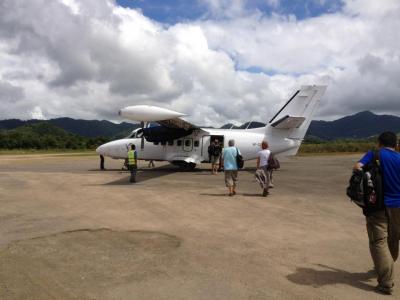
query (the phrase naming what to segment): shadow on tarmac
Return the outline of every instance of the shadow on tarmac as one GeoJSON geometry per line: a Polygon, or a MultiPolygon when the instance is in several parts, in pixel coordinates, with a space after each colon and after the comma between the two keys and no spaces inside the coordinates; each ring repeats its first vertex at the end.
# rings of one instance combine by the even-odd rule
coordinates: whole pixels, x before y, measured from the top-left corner
{"type": "MultiPolygon", "coordinates": [[[[139,183],[156,178],[157,178],[172,174],[176,172],[180,172],[177,170],[157,170],[151,169],[143,171],[139,170],[136,176],[136,183],[139,183]]],[[[128,176],[106,183],[100,185],[133,185],[133,184],[129,182],[130,176],[129,170],[123,173],[129,174],[128,176]]]]}
{"type": "MultiPolygon", "coordinates": [[[[262,197],[262,194],[260,193],[242,193],[238,192],[234,197],[240,196],[253,197],[262,197]]],[[[228,197],[228,196],[227,192],[223,193],[202,193],[198,195],[203,196],[213,196],[220,197],[225,196],[223,197],[228,197]]]]}
{"type": "MultiPolygon", "coordinates": [[[[189,171],[182,170],[177,167],[173,165],[167,165],[155,168],[139,168],[136,178],[136,183],[140,183],[149,180],[153,179],[176,173],[186,172],[197,173],[196,176],[201,174],[205,172],[201,169],[197,169],[189,171]]],[[[112,169],[112,171],[118,171],[122,174],[123,173],[128,176],[106,183],[100,185],[133,185],[129,181],[130,176],[130,172],[127,170],[116,169],[112,169]]],[[[99,170],[95,171],[104,172],[99,170]]],[[[103,170],[106,171],[108,170],[103,170]]]]}
{"type": "Polygon", "coordinates": [[[374,291],[374,287],[365,282],[369,280],[376,276],[374,270],[371,270],[365,273],[353,273],[342,270],[324,265],[318,264],[317,266],[327,269],[328,270],[317,270],[310,268],[297,267],[296,272],[287,276],[288,280],[296,284],[303,285],[307,285],[315,287],[319,287],[327,285],[344,284],[348,285],[367,291],[374,291]]]}

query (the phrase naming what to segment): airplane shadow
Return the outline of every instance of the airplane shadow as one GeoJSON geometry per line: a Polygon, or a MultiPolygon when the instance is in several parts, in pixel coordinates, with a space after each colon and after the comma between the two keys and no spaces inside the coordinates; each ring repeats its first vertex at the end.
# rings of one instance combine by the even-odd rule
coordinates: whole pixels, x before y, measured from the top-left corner
{"type": "MultiPolygon", "coordinates": [[[[139,168],[137,174],[136,179],[136,183],[139,183],[156,178],[162,177],[177,172],[182,172],[179,168],[173,165],[167,165],[154,168],[139,168]]],[[[104,183],[95,184],[96,186],[101,185],[133,185],[129,181],[130,176],[130,172],[128,170],[118,169],[107,169],[103,170],[95,169],[91,169],[87,171],[106,172],[117,172],[120,174],[127,174],[124,177],[110,182],[104,183]]]]}
{"type": "Polygon", "coordinates": [[[109,169],[107,168],[102,170],[98,168],[94,169],[90,169],[87,171],[94,172],[119,172],[117,171],[122,172],[129,172],[126,170],[121,168],[115,169],[109,169]]]}
{"type": "Polygon", "coordinates": [[[374,287],[365,282],[375,277],[375,271],[371,270],[365,273],[353,273],[342,270],[324,265],[320,264],[316,265],[320,267],[327,269],[325,270],[317,270],[310,268],[297,267],[296,272],[287,276],[287,279],[292,282],[301,285],[307,285],[315,287],[319,287],[327,285],[344,284],[352,286],[356,288],[361,289],[367,291],[374,291],[374,287]]]}
{"type": "MultiPolygon", "coordinates": [[[[177,169],[163,169],[158,169],[138,170],[136,177],[136,183],[139,183],[147,181],[153,179],[162,177],[180,171],[177,169]]],[[[125,172],[129,175],[127,176],[101,185],[131,185],[133,184],[129,182],[130,175],[129,171],[125,172]]]]}

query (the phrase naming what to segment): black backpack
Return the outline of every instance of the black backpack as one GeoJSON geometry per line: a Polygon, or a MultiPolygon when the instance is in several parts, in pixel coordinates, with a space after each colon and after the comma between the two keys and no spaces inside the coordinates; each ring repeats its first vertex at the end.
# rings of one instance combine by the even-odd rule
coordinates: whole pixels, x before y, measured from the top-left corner
{"type": "Polygon", "coordinates": [[[212,148],[213,152],[212,155],[217,156],[221,155],[221,151],[222,149],[220,145],[214,145],[213,150],[212,148]]]}
{"type": "Polygon", "coordinates": [[[363,213],[367,216],[373,212],[379,211],[384,209],[383,174],[380,165],[380,156],[379,151],[374,151],[374,156],[373,160],[370,164],[363,166],[362,170],[355,170],[350,178],[346,193],[349,198],[356,204],[363,209],[363,213]]]}
{"type": "Polygon", "coordinates": [[[237,153],[236,158],[238,169],[242,169],[244,165],[244,160],[241,154],[239,154],[239,151],[236,147],[237,153]]]}
{"type": "Polygon", "coordinates": [[[270,154],[270,155],[268,159],[268,163],[267,168],[269,170],[276,170],[280,168],[280,163],[278,159],[271,153],[270,154]]]}

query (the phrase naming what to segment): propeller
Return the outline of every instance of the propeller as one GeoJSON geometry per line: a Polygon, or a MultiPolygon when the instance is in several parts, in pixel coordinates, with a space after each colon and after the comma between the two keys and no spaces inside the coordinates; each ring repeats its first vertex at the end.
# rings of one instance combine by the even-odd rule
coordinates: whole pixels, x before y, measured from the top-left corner
{"type": "Polygon", "coordinates": [[[141,144],[141,150],[145,149],[144,148],[144,137],[145,139],[144,134],[144,129],[145,125],[144,121],[141,121],[140,125],[142,129],[141,144]]]}

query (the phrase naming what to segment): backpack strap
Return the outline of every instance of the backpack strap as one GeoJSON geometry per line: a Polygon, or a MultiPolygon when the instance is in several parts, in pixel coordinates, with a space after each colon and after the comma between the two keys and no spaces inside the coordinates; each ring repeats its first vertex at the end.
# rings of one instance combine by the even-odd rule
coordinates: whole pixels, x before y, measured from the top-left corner
{"type": "Polygon", "coordinates": [[[381,167],[380,160],[380,150],[374,150],[373,155],[374,153],[373,161],[373,165],[378,166],[379,168],[381,167]]]}
{"type": "Polygon", "coordinates": [[[379,188],[380,198],[381,196],[381,198],[377,200],[380,201],[380,208],[382,209],[385,207],[384,198],[383,184],[384,180],[383,173],[380,160],[380,150],[375,150],[374,153],[374,157],[373,166],[377,168],[380,180],[381,180],[381,185],[379,188]]]}

